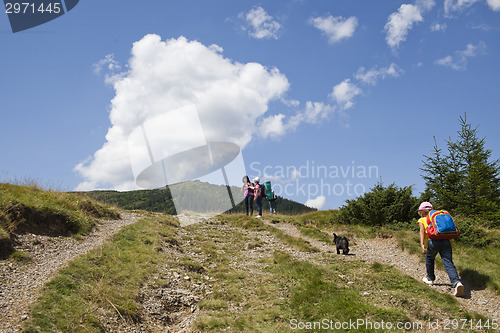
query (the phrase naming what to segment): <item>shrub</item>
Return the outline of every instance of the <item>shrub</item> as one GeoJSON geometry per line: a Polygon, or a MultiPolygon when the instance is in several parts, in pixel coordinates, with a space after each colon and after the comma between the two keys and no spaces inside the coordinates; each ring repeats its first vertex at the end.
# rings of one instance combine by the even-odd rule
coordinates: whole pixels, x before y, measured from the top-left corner
{"type": "Polygon", "coordinates": [[[417,198],[412,196],[412,190],[411,186],[400,188],[394,184],[384,187],[380,182],[370,190],[371,191],[353,200],[347,200],[346,205],[340,208],[340,212],[337,218],[344,223],[351,224],[363,224],[373,226],[381,226],[398,222],[409,222],[415,218],[418,205],[417,198]]]}
{"type": "Polygon", "coordinates": [[[500,246],[500,244],[495,244],[495,242],[498,238],[497,232],[484,227],[488,222],[483,221],[478,218],[456,216],[454,218],[458,228],[460,232],[460,237],[456,240],[463,244],[476,247],[495,246],[500,246]]]}

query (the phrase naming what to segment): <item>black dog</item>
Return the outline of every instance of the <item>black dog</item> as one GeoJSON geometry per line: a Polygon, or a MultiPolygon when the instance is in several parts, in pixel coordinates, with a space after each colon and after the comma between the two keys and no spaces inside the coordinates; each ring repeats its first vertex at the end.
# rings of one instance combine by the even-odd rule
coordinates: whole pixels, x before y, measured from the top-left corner
{"type": "Polygon", "coordinates": [[[342,249],[342,253],[346,256],[349,252],[349,242],[347,238],[345,237],[338,237],[334,232],[334,242],[336,246],[337,254],[340,254],[340,250],[342,249]]]}

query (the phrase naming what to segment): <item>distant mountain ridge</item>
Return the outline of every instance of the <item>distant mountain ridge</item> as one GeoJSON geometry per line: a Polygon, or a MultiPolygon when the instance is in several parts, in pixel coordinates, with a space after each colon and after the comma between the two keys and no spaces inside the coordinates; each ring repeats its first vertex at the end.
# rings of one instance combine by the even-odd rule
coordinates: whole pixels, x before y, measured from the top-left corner
{"type": "MultiPolygon", "coordinates": [[[[138,190],[121,192],[114,190],[100,190],[84,192],[77,192],[99,201],[106,203],[115,205],[123,209],[132,210],[136,209],[154,212],[160,212],[175,215],[176,211],[170,188],[168,186],[163,188],[148,190],[138,190]]],[[[215,185],[198,181],[190,181],[175,185],[176,200],[177,206],[189,207],[189,209],[198,212],[207,212],[216,210],[220,212],[226,212],[229,195],[227,187],[222,185],[215,185]]],[[[280,197],[276,198],[277,211],[282,214],[298,214],[316,211],[316,209],[308,207],[300,203],[280,197]]],[[[231,186],[231,191],[234,202],[239,202],[242,198],[242,194],[239,187],[231,186]]],[[[228,211],[228,213],[240,213],[245,212],[245,207],[242,201],[233,208],[228,211]]],[[[263,201],[263,210],[269,212],[269,203],[265,198],[263,201]]],[[[256,210],[255,204],[253,209],[256,210]]]]}

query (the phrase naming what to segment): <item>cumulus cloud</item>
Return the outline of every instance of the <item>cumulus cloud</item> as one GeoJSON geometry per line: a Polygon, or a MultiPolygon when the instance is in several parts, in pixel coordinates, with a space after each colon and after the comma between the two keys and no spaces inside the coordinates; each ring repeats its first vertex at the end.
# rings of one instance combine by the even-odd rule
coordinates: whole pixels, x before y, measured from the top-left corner
{"type": "Polygon", "coordinates": [[[317,197],[316,198],[307,200],[305,204],[305,205],[309,207],[318,209],[318,210],[322,208],[326,202],[326,197],[321,195],[317,197]]]}
{"type": "Polygon", "coordinates": [[[484,42],[480,42],[476,45],[472,44],[468,44],[464,50],[455,51],[453,56],[451,55],[446,56],[435,61],[435,63],[442,66],[448,67],[455,70],[465,70],[468,63],[468,59],[484,53],[486,48],[486,44],[484,42]]]}
{"type": "Polygon", "coordinates": [[[290,130],[294,130],[299,124],[305,122],[305,123],[314,124],[320,123],[323,120],[327,119],[336,110],[335,106],[322,102],[313,102],[309,101],[305,103],[305,108],[292,117],[290,119],[286,127],[290,130]]]}
{"type": "Polygon", "coordinates": [[[487,0],[487,3],[492,10],[496,11],[500,11],[500,0],[487,0]]]}
{"type": "MultiPolygon", "coordinates": [[[[290,116],[282,114],[268,116],[261,121],[260,132],[261,136],[265,138],[270,137],[280,137],[285,134],[294,131],[299,125],[304,123],[313,124],[318,124],[336,114],[342,116],[346,115],[342,112],[353,107],[355,103],[355,98],[362,93],[362,89],[348,79],[346,79],[332,87],[331,93],[328,96],[334,103],[317,102],[307,101],[304,107],[298,109],[294,115],[290,116]]],[[[375,85],[380,80],[389,77],[399,77],[404,71],[392,62],[389,66],[380,68],[376,67],[368,70],[363,67],[359,68],[354,78],[365,84],[375,85]]],[[[299,107],[298,101],[293,101],[293,103],[286,103],[288,106],[299,107]]]]}
{"type": "Polygon", "coordinates": [[[355,75],[355,78],[367,84],[375,85],[379,79],[384,79],[387,77],[399,77],[403,71],[396,64],[392,63],[390,66],[381,68],[379,69],[375,67],[367,71],[364,67],[360,67],[355,75]]]}
{"type": "Polygon", "coordinates": [[[286,116],[282,114],[269,116],[263,119],[260,127],[260,133],[264,138],[271,137],[279,137],[287,133],[292,132],[301,124],[306,123],[313,124],[317,124],[324,120],[329,118],[336,111],[337,106],[322,102],[315,102],[307,101],[303,109],[298,109],[293,116],[286,116]]]}
{"type": "Polygon", "coordinates": [[[286,127],[283,121],[286,115],[281,114],[276,115],[272,115],[264,118],[261,122],[259,129],[261,136],[265,138],[270,137],[279,137],[284,135],[286,131],[286,127]]]}
{"type": "Polygon", "coordinates": [[[435,5],[435,0],[416,0],[414,4],[403,4],[399,7],[398,11],[393,13],[389,16],[388,21],[385,26],[386,36],[386,41],[390,47],[394,50],[401,44],[399,43],[406,41],[409,30],[411,30],[415,24],[423,21],[423,14],[432,9],[435,5]]]}
{"type": "Polygon", "coordinates": [[[250,10],[246,13],[239,14],[239,17],[245,20],[248,25],[249,32],[248,32],[251,37],[258,39],[279,39],[279,30],[281,29],[281,25],[260,6],[250,10]]]}
{"type": "Polygon", "coordinates": [[[420,10],[417,6],[409,4],[402,4],[397,12],[393,13],[389,16],[388,21],[385,26],[386,36],[386,41],[391,48],[394,49],[398,47],[400,43],[406,40],[409,31],[413,26],[416,23],[423,21],[423,18],[420,10]]]}
{"type": "Polygon", "coordinates": [[[358,95],[362,93],[362,90],[354,84],[350,82],[350,79],[346,79],[338,84],[334,86],[330,96],[332,98],[345,110],[351,108],[354,104],[354,98],[358,95]]]}
{"type": "MultiPolygon", "coordinates": [[[[145,36],[133,45],[127,70],[113,83],[115,95],[111,102],[110,120],[111,126],[108,131],[104,145],[87,160],[77,165],[74,169],[85,179],[76,188],[80,190],[87,190],[99,188],[131,189],[135,187],[130,161],[128,139],[132,132],[139,127],[147,120],[188,105],[195,105],[207,142],[233,142],[242,148],[246,146],[255,134],[257,121],[264,116],[271,101],[280,100],[289,87],[288,79],[275,68],[267,68],[257,63],[242,64],[222,56],[222,48],[214,45],[208,47],[196,41],[190,41],[183,37],[162,41],[160,37],[154,34],[145,36]]],[[[195,126],[183,120],[183,113],[172,113],[173,117],[178,115],[178,119],[171,119],[180,135],[190,138],[195,126]]]]}
{"type": "Polygon", "coordinates": [[[333,44],[345,39],[352,37],[358,24],[358,21],[356,17],[344,18],[340,16],[339,17],[335,17],[331,16],[323,17],[310,18],[309,23],[324,33],[328,38],[329,43],[333,44]]]}

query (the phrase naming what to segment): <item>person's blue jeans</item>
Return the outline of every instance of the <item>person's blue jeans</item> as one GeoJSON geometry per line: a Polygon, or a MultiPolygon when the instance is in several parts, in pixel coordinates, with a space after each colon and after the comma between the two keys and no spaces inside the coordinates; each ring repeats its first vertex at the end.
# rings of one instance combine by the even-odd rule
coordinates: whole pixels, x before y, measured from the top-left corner
{"type": "Polygon", "coordinates": [[[276,213],[276,201],[274,200],[269,200],[270,210],[270,212],[271,214],[276,213]]]}
{"type": "Polygon", "coordinates": [[[450,240],[435,240],[429,239],[426,257],[426,264],[427,278],[431,280],[435,280],[435,258],[438,253],[440,254],[445,269],[453,286],[460,281],[458,273],[452,260],[452,246],[450,240]]]}
{"type": "Polygon", "coordinates": [[[258,212],[258,215],[262,216],[262,196],[257,196],[256,199],[255,199],[258,212]]]}
{"type": "Polygon", "coordinates": [[[254,197],[249,195],[244,197],[245,208],[246,210],[246,215],[248,216],[250,212],[250,216],[254,215],[253,214],[253,201],[254,197]]]}

